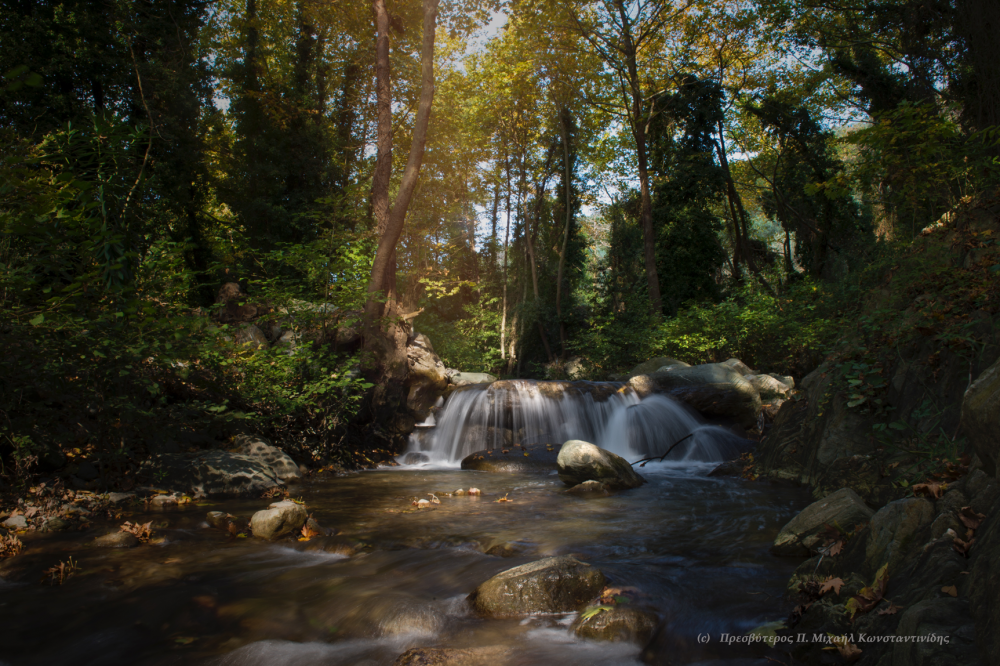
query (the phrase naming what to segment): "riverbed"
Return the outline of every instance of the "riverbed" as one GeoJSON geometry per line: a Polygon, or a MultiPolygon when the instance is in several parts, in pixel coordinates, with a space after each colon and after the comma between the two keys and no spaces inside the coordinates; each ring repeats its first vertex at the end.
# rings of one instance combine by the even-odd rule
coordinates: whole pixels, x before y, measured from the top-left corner
{"type": "MultiPolygon", "coordinates": [[[[575,614],[487,620],[476,617],[466,599],[476,586],[503,570],[544,557],[568,554],[601,569],[612,586],[630,588],[635,601],[655,611],[671,632],[687,638],[740,634],[787,615],[791,605],[783,600],[785,583],[799,561],[774,557],[767,550],[781,526],[810,501],[807,492],[734,478],[708,476],[714,463],[670,463],[638,469],[649,482],[640,488],[606,496],[586,498],[570,495],[554,473],[494,474],[453,469],[383,469],[339,477],[320,477],[291,488],[321,525],[337,530],[336,536],[271,543],[210,527],[205,520],[207,511],[222,511],[246,518],[269,503],[262,499],[203,502],[158,512],[133,504],[126,520],[154,523],[154,543],[123,550],[94,547],[92,539],[118,526],[97,523],[87,532],[47,534],[26,538],[26,551],[0,569],[0,621],[5,629],[0,664],[191,664],[290,665],[389,664],[412,647],[497,647],[498,664],[638,664],[643,645],[582,640],[569,631],[575,614]],[[72,556],[80,570],[60,586],[38,582],[43,570],[72,556]],[[432,493],[441,502],[419,510],[411,503],[432,493]],[[482,495],[447,495],[476,486],[482,495]]],[[[705,655],[694,651],[688,662],[700,662],[705,655]]]]}

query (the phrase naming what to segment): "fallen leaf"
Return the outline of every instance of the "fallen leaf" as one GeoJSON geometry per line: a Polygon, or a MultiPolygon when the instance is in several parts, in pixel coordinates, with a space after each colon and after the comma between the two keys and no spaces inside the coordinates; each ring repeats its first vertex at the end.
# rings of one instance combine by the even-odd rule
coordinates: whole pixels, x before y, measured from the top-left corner
{"type": "Polygon", "coordinates": [[[836,578],[830,577],[825,581],[823,582],[820,588],[820,595],[826,594],[828,592],[832,591],[839,595],[844,582],[840,577],[836,578]]]}
{"type": "Polygon", "coordinates": [[[837,541],[831,544],[827,552],[828,556],[835,556],[840,554],[843,550],[844,542],[842,541],[837,541]]]}
{"type": "Polygon", "coordinates": [[[985,515],[974,511],[971,507],[967,506],[966,507],[962,507],[958,516],[960,520],[968,529],[975,530],[980,526],[985,518],[985,515]]]}
{"type": "Polygon", "coordinates": [[[943,484],[932,482],[928,482],[926,483],[919,483],[912,486],[915,496],[918,495],[923,494],[934,499],[939,499],[942,495],[948,484],[943,484]]]}
{"type": "Polygon", "coordinates": [[[842,658],[851,663],[861,657],[862,652],[855,644],[851,643],[848,636],[835,636],[828,634],[833,645],[833,648],[823,648],[826,649],[836,649],[842,658]]]}
{"type": "Polygon", "coordinates": [[[961,555],[967,556],[971,548],[975,542],[974,538],[965,541],[955,536],[953,539],[953,549],[961,555]]]}
{"type": "Polygon", "coordinates": [[[958,597],[958,592],[957,588],[954,584],[950,586],[945,586],[941,588],[941,592],[949,595],[953,597],[958,597]]]}
{"type": "Polygon", "coordinates": [[[887,586],[888,578],[887,563],[879,569],[876,575],[875,580],[871,586],[863,588],[846,603],[845,608],[852,620],[857,613],[865,613],[871,610],[882,600],[887,586]]]}
{"type": "Polygon", "coordinates": [[[893,602],[890,602],[889,606],[878,611],[876,615],[893,615],[897,613],[902,608],[898,606],[893,602]]]}

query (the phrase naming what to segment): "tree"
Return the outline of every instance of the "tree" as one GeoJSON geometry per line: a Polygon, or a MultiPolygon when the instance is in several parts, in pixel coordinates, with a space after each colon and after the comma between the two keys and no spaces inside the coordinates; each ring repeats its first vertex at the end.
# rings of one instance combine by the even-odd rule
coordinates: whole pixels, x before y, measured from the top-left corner
{"type": "Polygon", "coordinates": [[[647,141],[648,126],[657,111],[649,103],[640,66],[647,50],[664,49],[664,30],[670,23],[683,15],[693,4],[693,0],[682,1],[642,0],[627,3],[623,0],[602,0],[586,4],[584,12],[573,11],[572,19],[576,28],[615,76],[621,92],[618,102],[634,143],[640,188],[641,220],[644,242],[644,260],[651,311],[658,317],[662,311],[662,301],[656,263],[656,239],[653,225],[647,141]]]}
{"type": "Polygon", "coordinates": [[[392,99],[389,45],[390,18],[383,0],[372,0],[376,29],[376,101],[378,121],[376,165],[372,183],[372,206],[378,240],[365,309],[367,334],[366,347],[375,354],[378,365],[371,410],[396,412],[404,400],[408,368],[406,354],[407,330],[398,318],[405,313],[400,312],[396,275],[396,245],[402,232],[423,159],[434,92],[434,46],[438,0],[423,0],[423,38],[421,52],[421,94],[408,158],[396,196],[389,208],[389,189],[392,166],[392,99]]]}

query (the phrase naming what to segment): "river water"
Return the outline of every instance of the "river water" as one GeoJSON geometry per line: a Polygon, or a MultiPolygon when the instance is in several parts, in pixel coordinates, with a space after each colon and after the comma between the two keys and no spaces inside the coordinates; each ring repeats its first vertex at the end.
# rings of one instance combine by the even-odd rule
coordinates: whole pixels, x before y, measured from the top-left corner
{"type": "MultiPolygon", "coordinates": [[[[688,460],[649,465],[638,470],[649,480],[643,487],[604,497],[583,498],[569,494],[553,472],[494,474],[441,467],[387,468],[339,477],[319,477],[292,488],[322,525],[336,529],[337,536],[274,543],[235,537],[204,522],[207,511],[224,511],[246,518],[267,505],[267,500],[228,500],[151,512],[136,504],[129,520],[154,523],[156,543],[125,550],[99,549],[90,540],[115,526],[100,525],[85,533],[38,535],[0,574],[1,664],[142,664],[289,665],[390,664],[410,647],[503,647],[505,655],[490,664],[638,664],[643,645],[595,642],[577,638],[568,630],[575,614],[487,620],[475,617],[465,599],[478,585],[503,570],[547,556],[570,555],[598,567],[614,586],[634,588],[636,598],[659,615],[667,632],[694,646],[697,635],[741,634],[788,614],[783,587],[798,561],[773,557],[767,550],[781,526],[810,501],[805,491],[731,478],[707,476],[716,464],[688,460]],[[81,570],[63,585],[39,585],[41,571],[72,555],[81,570]],[[441,502],[419,510],[411,502],[434,493],[441,502]],[[479,487],[481,496],[449,496],[447,492],[479,487]]],[[[707,661],[714,653],[673,651],[671,663],[763,663],[727,653],[723,661],[707,661]]],[[[652,663],[666,663],[664,654],[652,654],[652,663]]]]}

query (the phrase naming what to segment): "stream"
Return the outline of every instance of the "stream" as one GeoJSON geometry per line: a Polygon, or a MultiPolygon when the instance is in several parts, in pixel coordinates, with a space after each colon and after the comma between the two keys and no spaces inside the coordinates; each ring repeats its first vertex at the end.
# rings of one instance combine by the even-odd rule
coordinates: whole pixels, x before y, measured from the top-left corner
{"type": "MultiPolygon", "coordinates": [[[[741,634],[789,613],[783,587],[799,561],[774,557],[767,550],[781,526],[810,501],[807,491],[708,475],[717,463],[696,460],[688,453],[681,459],[637,468],[649,482],[637,489],[591,499],[570,495],[553,471],[495,474],[457,469],[454,463],[386,468],[338,477],[315,477],[290,489],[293,497],[301,497],[320,524],[336,529],[338,535],[272,543],[230,535],[205,523],[206,511],[224,511],[247,519],[268,500],[250,499],[202,502],[159,512],[134,504],[127,519],[155,524],[154,543],[131,549],[100,549],[90,543],[114,525],[99,525],[86,532],[34,535],[8,581],[0,576],[0,620],[4,626],[0,664],[143,664],[288,665],[390,664],[410,647],[502,647],[506,656],[497,664],[638,664],[643,645],[582,640],[568,630],[576,613],[487,620],[474,616],[466,599],[476,586],[503,570],[548,556],[571,555],[600,569],[614,586],[635,588],[635,596],[669,623],[670,631],[693,644],[697,635],[741,634]],[[62,585],[38,584],[40,572],[72,555],[80,571],[62,585]],[[420,510],[410,503],[433,492],[441,502],[420,510]],[[480,488],[481,496],[447,494],[472,487],[480,488]]],[[[725,660],[705,661],[705,654],[694,649],[689,658],[674,652],[673,663],[768,663],[727,653],[725,660]]]]}

